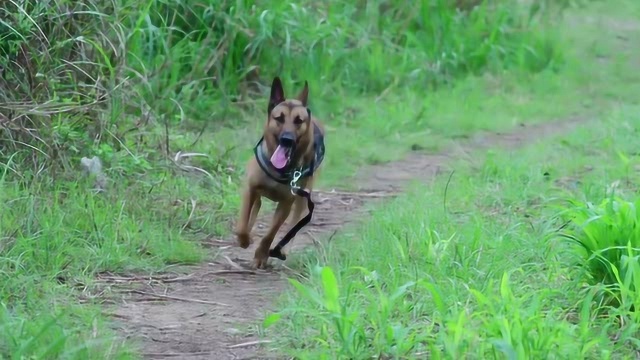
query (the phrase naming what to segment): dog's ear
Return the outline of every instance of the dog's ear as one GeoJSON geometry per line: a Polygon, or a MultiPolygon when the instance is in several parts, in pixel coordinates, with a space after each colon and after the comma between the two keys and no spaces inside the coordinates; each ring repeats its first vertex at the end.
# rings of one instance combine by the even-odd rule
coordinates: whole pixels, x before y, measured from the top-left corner
{"type": "Polygon", "coordinates": [[[273,80],[271,87],[270,97],[268,107],[268,114],[279,104],[285,101],[285,96],[281,80],[277,75],[273,80]]]}
{"type": "Polygon", "coordinates": [[[304,86],[302,90],[297,97],[298,100],[302,102],[303,106],[307,107],[309,90],[308,87],[308,82],[305,80],[304,86]]]}

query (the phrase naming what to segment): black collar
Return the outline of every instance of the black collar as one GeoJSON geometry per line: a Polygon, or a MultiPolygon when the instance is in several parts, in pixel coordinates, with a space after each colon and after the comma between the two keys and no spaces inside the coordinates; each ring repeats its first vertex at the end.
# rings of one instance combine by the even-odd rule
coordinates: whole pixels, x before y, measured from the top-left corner
{"type": "MultiPolygon", "coordinates": [[[[314,156],[310,163],[304,165],[296,169],[288,166],[283,169],[277,169],[270,165],[270,161],[262,146],[264,136],[260,138],[260,139],[254,148],[254,153],[257,161],[262,170],[271,178],[277,182],[285,185],[290,184],[294,177],[294,173],[300,172],[298,179],[307,177],[313,175],[316,169],[324,159],[325,148],[323,135],[317,125],[314,124],[313,130],[314,134],[313,138],[314,156]]],[[[311,118],[311,110],[307,108],[309,118],[311,118]]]]}
{"type": "Polygon", "coordinates": [[[263,146],[264,137],[262,136],[254,148],[254,154],[257,161],[262,170],[272,179],[279,183],[287,185],[292,181],[295,170],[301,173],[300,179],[311,175],[315,169],[314,166],[315,158],[310,164],[306,164],[296,169],[290,166],[288,166],[283,169],[277,169],[272,166],[263,146]]]}

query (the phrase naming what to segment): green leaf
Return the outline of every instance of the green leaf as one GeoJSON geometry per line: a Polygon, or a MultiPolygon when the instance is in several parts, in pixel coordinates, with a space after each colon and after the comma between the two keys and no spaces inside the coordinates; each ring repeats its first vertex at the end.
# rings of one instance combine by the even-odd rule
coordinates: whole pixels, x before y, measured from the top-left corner
{"type": "Polygon", "coordinates": [[[394,301],[404,295],[409,287],[411,287],[415,285],[415,281],[410,281],[399,287],[390,295],[389,300],[394,301]]]}
{"type": "Polygon", "coordinates": [[[339,298],[339,291],[338,287],[337,280],[331,268],[327,266],[322,268],[321,274],[323,287],[324,291],[324,303],[326,308],[331,312],[338,313],[340,308],[338,300],[339,298]]]}
{"type": "Polygon", "coordinates": [[[314,302],[323,307],[323,303],[318,295],[314,292],[313,292],[303,285],[298,281],[294,279],[289,279],[289,281],[296,289],[301,295],[309,300],[314,302]]]}
{"type": "Polygon", "coordinates": [[[265,328],[265,329],[271,326],[280,320],[282,316],[280,313],[274,313],[269,315],[264,319],[263,324],[263,328],[265,328]]]}
{"type": "Polygon", "coordinates": [[[502,298],[505,299],[509,298],[511,294],[509,286],[509,277],[508,273],[505,272],[502,277],[500,288],[500,293],[502,298]]]}

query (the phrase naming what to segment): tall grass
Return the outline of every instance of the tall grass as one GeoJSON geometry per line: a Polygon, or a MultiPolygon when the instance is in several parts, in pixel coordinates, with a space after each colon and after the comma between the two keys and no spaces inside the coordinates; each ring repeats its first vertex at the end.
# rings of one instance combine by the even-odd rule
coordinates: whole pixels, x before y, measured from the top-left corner
{"type": "Polygon", "coordinates": [[[9,1],[0,10],[0,66],[3,75],[0,79],[0,119],[3,147],[0,158],[3,163],[16,151],[29,151],[20,158],[33,158],[31,170],[36,173],[42,164],[55,164],[69,170],[73,155],[107,146],[120,150],[125,146],[138,154],[144,138],[165,123],[199,122],[230,125],[229,119],[263,102],[253,100],[252,93],[264,91],[264,84],[277,74],[298,84],[306,78],[312,83],[318,98],[338,97],[343,93],[379,93],[392,86],[413,87],[423,92],[435,85],[449,84],[464,75],[508,69],[535,72],[561,64],[562,58],[554,38],[546,29],[545,17],[511,1],[465,1],[435,0],[401,4],[388,1],[304,1],[299,3],[238,1],[89,1],[52,0],[48,1],[9,1]]]}

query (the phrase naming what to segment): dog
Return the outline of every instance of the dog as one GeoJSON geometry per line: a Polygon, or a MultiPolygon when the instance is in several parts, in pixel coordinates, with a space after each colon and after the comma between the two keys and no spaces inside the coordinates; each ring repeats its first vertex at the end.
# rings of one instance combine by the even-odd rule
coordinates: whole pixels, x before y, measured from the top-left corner
{"type": "Polygon", "coordinates": [[[251,268],[258,269],[265,269],[267,264],[271,245],[279,230],[289,217],[291,228],[302,219],[306,204],[306,199],[300,196],[296,196],[292,190],[292,185],[296,185],[310,193],[318,174],[318,169],[324,158],[325,147],[324,142],[325,131],[323,125],[312,115],[308,106],[309,88],[307,80],[297,98],[287,99],[280,78],[276,76],[272,82],[267,109],[267,117],[262,136],[254,148],[254,156],[249,161],[246,168],[246,178],[242,191],[242,199],[238,221],[235,229],[238,245],[243,248],[248,248],[252,242],[250,235],[261,207],[263,197],[277,203],[274,215],[267,233],[263,236],[255,252],[251,268]],[[296,172],[300,177],[295,184],[291,184],[296,172]]]}

